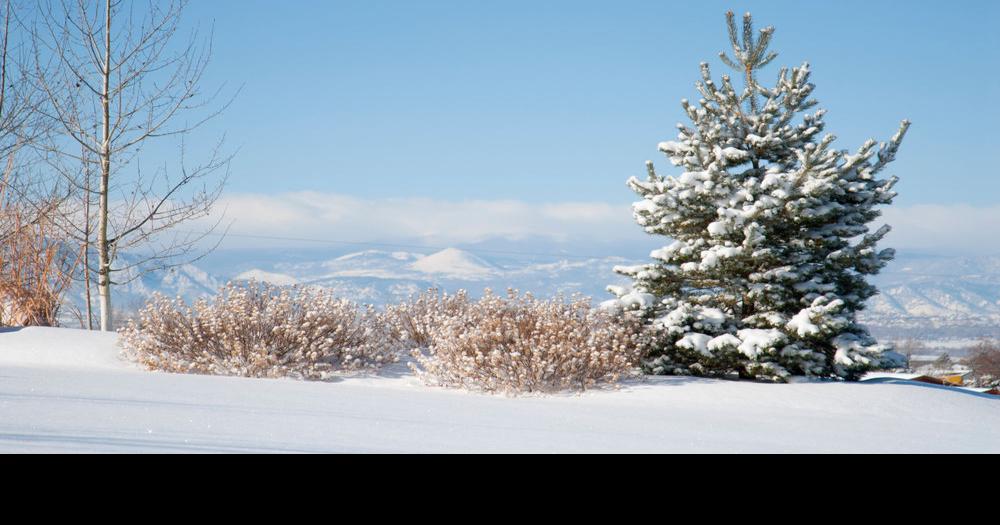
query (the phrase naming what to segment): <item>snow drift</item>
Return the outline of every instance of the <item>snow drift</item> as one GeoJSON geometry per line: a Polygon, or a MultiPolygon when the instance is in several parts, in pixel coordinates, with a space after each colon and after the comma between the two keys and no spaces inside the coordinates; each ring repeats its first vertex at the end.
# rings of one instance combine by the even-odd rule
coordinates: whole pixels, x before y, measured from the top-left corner
{"type": "Polygon", "coordinates": [[[144,372],[119,359],[115,335],[34,328],[0,332],[0,452],[723,452],[1000,452],[1000,399],[910,382],[870,384],[814,383],[775,385],[682,378],[658,378],[630,384],[619,390],[550,397],[502,398],[426,387],[401,370],[378,377],[359,377],[324,383],[177,375],[144,372]]]}

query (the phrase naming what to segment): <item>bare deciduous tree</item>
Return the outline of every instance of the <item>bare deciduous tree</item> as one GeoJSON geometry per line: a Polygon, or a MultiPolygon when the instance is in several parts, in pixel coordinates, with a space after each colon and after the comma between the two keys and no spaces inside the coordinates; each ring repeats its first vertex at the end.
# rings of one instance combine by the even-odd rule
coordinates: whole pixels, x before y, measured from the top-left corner
{"type": "Polygon", "coordinates": [[[48,217],[60,189],[37,177],[32,176],[33,162],[23,155],[26,145],[30,145],[46,132],[44,120],[37,110],[42,98],[25,74],[24,58],[19,49],[13,50],[12,22],[15,17],[15,6],[11,0],[2,0],[0,4],[0,28],[3,32],[0,36],[0,164],[3,175],[0,196],[4,209],[12,211],[16,207],[18,217],[16,222],[12,214],[0,214],[0,241],[16,233],[15,222],[30,226],[43,217],[48,217]]]}
{"type": "Polygon", "coordinates": [[[927,349],[926,345],[922,342],[911,338],[898,342],[894,345],[897,352],[905,356],[908,362],[912,359],[914,355],[918,355],[922,353],[926,353],[927,349]]]}
{"type": "Polygon", "coordinates": [[[178,39],[186,0],[49,0],[39,3],[38,15],[24,25],[30,28],[34,60],[33,80],[46,101],[43,112],[58,128],[41,148],[80,197],[79,205],[65,210],[67,230],[87,248],[86,279],[88,291],[91,271],[97,276],[101,330],[112,330],[112,286],[196,258],[195,249],[212,232],[178,233],[174,226],[209,214],[226,178],[212,176],[228,166],[231,157],[221,154],[221,139],[204,162],[192,167],[185,163],[184,137],[226,108],[228,101],[211,110],[219,91],[203,95],[199,89],[211,55],[211,37],[202,41],[196,30],[186,39],[178,39]],[[171,172],[166,166],[152,171],[142,170],[138,156],[152,139],[177,138],[181,163],[171,172]],[[124,251],[144,254],[120,264],[119,254],[124,251]],[[97,252],[97,268],[92,268],[89,258],[90,246],[97,252]]]}
{"type": "Polygon", "coordinates": [[[1000,346],[996,341],[988,340],[983,340],[974,348],[966,361],[966,365],[972,369],[973,379],[975,385],[981,387],[987,388],[1000,386],[1000,346]]]}

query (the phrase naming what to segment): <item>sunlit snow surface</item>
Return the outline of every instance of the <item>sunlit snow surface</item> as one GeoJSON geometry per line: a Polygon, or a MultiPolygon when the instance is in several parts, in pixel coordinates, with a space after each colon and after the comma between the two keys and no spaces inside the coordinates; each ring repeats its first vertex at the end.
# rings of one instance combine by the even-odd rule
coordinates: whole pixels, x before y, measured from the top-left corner
{"type": "Polygon", "coordinates": [[[627,384],[623,389],[550,397],[506,398],[424,387],[401,368],[377,377],[348,378],[328,383],[170,375],[143,371],[119,360],[114,336],[59,329],[34,329],[0,332],[0,452],[724,452],[1000,452],[1000,398],[901,381],[873,384],[806,383],[773,385],[665,377],[627,384]]]}

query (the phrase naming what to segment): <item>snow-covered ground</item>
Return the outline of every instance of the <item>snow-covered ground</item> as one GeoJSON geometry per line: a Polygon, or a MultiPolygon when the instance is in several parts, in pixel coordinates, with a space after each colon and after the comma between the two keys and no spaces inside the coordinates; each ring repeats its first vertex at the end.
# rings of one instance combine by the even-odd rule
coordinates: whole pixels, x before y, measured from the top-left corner
{"type": "Polygon", "coordinates": [[[550,397],[507,398],[428,388],[401,371],[380,377],[350,378],[328,383],[170,375],[142,371],[119,359],[114,336],[60,329],[29,329],[0,332],[0,452],[726,452],[1000,452],[1000,398],[905,382],[866,384],[808,383],[773,385],[680,378],[655,378],[616,390],[550,397]]]}

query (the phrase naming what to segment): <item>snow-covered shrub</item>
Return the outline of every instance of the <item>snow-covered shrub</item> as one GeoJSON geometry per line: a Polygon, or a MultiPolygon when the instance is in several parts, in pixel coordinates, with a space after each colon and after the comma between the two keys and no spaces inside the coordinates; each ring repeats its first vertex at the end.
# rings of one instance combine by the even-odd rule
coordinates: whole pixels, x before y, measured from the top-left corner
{"type": "Polygon", "coordinates": [[[462,316],[472,304],[465,290],[460,290],[454,294],[443,293],[435,289],[431,289],[408,300],[388,307],[386,316],[389,322],[396,340],[403,345],[412,348],[426,348],[430,346],[433,336],[446,319],[462,316]]]}
{"type": "MultiPolygon", "coordinates": [[[[415,308],[422,311],[416,337],[409,338],[411,345],[422,340],[426,345],[413,351],[415,373],[429,384],[508,394],[588,389],[596,385],[613,383],[635,370],[645,347],[645,335],[639,319],[593,309],[588,299],[574,298],[568,302],[561,299],[543,300],[513,292],[504,297],[487,292],[482,299],[469,303],[463,295],[440,299],[452,308],[438,310],[415,308]]],[[[432,306],[434,299],[425,297],[424,306],[432,306]]]]}
{"type": "Polygon", "coordinates": [[[173,300],[157,295],[120,333],[126,355],[151,369],[172,372],[268,378],[287,377],[321,381],[334,372],[376,368],[397,360],[391,336],[382,316],[371,308],[362,308],[352,302],[336,298],[328,291],[312,287],[280,287],[252,282],[228,285],[213,300],[203,299],[190,306],[179,299],[173,300]]]}

